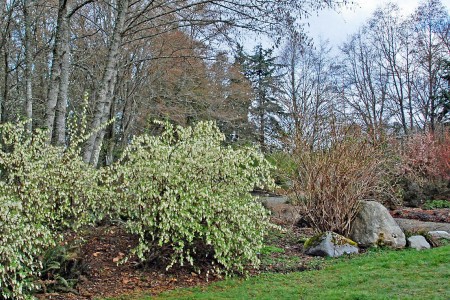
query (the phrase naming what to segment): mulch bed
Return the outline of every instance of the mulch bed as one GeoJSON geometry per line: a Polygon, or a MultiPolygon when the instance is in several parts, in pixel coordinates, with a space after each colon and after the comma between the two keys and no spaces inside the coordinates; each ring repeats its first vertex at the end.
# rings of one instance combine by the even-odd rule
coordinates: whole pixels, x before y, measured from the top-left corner
{"type": "Polygon", "coordinates": [[[75,287],[76,292],[55,292],[36,295],[39,299],[88,299],[112,297],[142,292],[152,295],[180,287],[186,287],[204,285],[219,279],[210,275],[208,279],[203,275],[195,274],[193,269],[186,267],[174,267],[167,271],[159,265],[140,266],[134,256],[125,263],[117,264],[137,243],[137,239],[117,226],[110,225],[94,228],[84,237],[86,241],[79,250],[79,256],[82,266],[82,272],[75,287]]]}
{"type": "Polygon", "coordinates": [[[450,209],[444,209],[424,210],[420,208],[408,208],[404,207],[406,208],[401,208],[391,211],[391,215],[396,218],[412,219],[427,222],[450,223],[450,209]]]}

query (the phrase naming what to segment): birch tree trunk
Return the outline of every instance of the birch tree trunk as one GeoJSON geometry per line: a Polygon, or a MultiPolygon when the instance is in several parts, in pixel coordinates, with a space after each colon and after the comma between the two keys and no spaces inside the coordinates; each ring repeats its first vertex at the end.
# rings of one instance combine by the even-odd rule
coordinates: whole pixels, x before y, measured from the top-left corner
{"type": "MultiPolygon", "coordinates": [[[[115,140],[116,136],[115,129],[116,123],[114,120],[105,130],[105,134],[107,141],[106,148],[105,161],[105,165],[109,166],[113,163],[114,159],[115,140]]],[[[109,111],[108,119],[113,119],[115,115],[116,108],[116,104],[118,92],[118,85],[119,79],[118,72],[116,72],[115,81],[115,91],[111,94],[112,100],[109,111]]]]}
{"type": "Polygon", "coordinates": [[[62,29],[62,33],[63,42],[61,46],[62,53],[60,71],[61,72],[59,86],[57,101],[56,106],[56,117],[54,129],[55,131],[53,143],[57,145],[64,145],[66,141],[66,114],[68,99],[68,93],[70,70],[70,47],[69,42],[70,36],[69,17],[64,17],[61,25],[62,29]]]}
{"type": "MultiPolygon", "coordinates": [[[[106,121],[106,116],[108,116],[112,98],[112,91],[114,91],[116,75],[117,73],[118,63],[119,47],[122,41],[122,31],[124,30],[124,26],[129,4],[129,0],[119,0],[117,3],[117,9],[116,18],[111,39],[109,45],[107,60],[101,83],[98,92],[94,117],[90,126],[91,130],[95,130],[99,129],[103,122],[106,121]]],[[[104,130],[99,130],[92,134],[86,143],[83,155],[83,160],[95,166],[97,165],[101,147],[104,136],[104,130]]]]}
{"type": "MultiPolygon", "coordinates": [[[[109,89],[107,92],[107,103],[105,104],[104,113],[101,120],[100,125],[107,123],[113,116],[111,112],[112,104],[114,96],[114,88],[116,83],[117,75],[117,70],[115,70],[112,80],[109,83],[109,89]]],[[[105,136],[106,130],[104,127],[102,130],[98,131],[95,143],[93,149],[90,162],[93,166],[97,166],[99,161],[100,153],[103,143],[104,138],[105,136]]]]}
{"type": "Polygon", "coordinates": [[[31,41],[31,34],[32,28],[30,12],[32,11],[32,4],[30,0],[24,0],[23,6],[23,10],[25,25],[25,39],[24,43],[25,51],[25,117],[29,120],[27,124],[27,128],[28,134],[32,132],[33,103],[32,84],[32,64],[31,41]]]}
{"type": "Polygon", "coordinates": [[[67,0],[59,0],[59,6],[54,44],[49,88],[47,95],[46,115],[45,120],[45,126],[49,132],[47,138],[50,143],[52,140],[55,122],[56,108],[61,85],[60,85],[64,59],[63,60],[64,50],[68,48],[69,40],[65,38],[69,36],[67,31],[69,30],[68,26],[67,14],[68,10],[67,5],[67,0]]]}

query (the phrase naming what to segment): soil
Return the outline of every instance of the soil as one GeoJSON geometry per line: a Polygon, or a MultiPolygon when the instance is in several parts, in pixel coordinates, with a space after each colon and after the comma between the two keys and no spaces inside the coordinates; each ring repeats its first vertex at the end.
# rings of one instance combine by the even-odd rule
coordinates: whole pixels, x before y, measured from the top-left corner
{"type": "MultiPolygon", "coordinates": [[[[131,257],[126,263],[118,263],[138,244],[135,236],[128,234],[118,226],[109,225],[93,228],[83,237],[85,241],[79,250],[78,258],[81,262],[81,273],[72,292],[51,292],[35,295],[40,299],[90,299],[112,297],[142,292],[153,295],[179,287],[200,286],[219,279],[210,275],[208,279],[203,275],[198,275],[193,269],[186,267],[175,267],[167,271],[160,265],[156,264],[144,267],[139,265],[136,257],[131,257]]],[[[80,237],[70,237],[74,239],[80,237]]]]}

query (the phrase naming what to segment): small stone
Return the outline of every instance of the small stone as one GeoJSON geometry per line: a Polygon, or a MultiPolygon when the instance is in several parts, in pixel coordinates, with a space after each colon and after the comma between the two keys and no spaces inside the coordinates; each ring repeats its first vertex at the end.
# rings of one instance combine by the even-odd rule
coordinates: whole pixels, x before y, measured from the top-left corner
{"type": "Polygon", "coordinates": [[[450,240],[450,234],[448,232],[444,231],[429,231],[428,234],[432,237],[436,239],[445,239],[450,240]]]}
{"type": "Polygon", "coordinates": [[[410,247],[411,248],[418,250],[426,249],[430,249],[431,247],[430,245],[423,236],[419,235],[415,235],[417,236],[412,236],[407,239],[410,247]]]}

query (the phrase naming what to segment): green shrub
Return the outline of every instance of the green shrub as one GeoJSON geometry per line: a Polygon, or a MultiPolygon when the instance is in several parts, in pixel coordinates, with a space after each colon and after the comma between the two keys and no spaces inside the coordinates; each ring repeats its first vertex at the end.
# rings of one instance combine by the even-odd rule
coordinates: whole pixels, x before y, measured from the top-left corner
{"type": "Polygon", "coordinates": [[[429,200],[423,205],[423,209],[433,209],[446,208],[450,208],[450,201],[446,200],[429,200]]]}
{"type": "Polygon", "coordinates": [[[54,235],[49,228],[44,225],[30,221],[26,216],[30,213],[25,212],[20,202],[11,195],[5,194],[6,188],[3,183],[0,183],[0,289],[0,293],[4,299],[25,299],[29,298],[28,294],[37,288],[36,281],[36,277],[40,275],[40,270],[42,266],[39,257],[47,247],[55,245],[55,239],[54,235]]]}
{"type": "Polygon", "coordinates": [[[76,229],[95,220],[94,214],[102,211],[98,200],[101,195],[101,188],[98,183],[100,178],[99,172],[83,163],[79,155],[79,148],[77,144],[67,148],[50,146],[46,141],[46,132],[38,130],[35,134],[28,134],[25,129],[25,123],[13,124],[8,123],[0,125],[0,285],[0,289],[3,297],[17,299],[26,298],[32,290],[38,287],[36,283],[42,267],[41,259],[47,249],[54,246],[60,238],[62,232],[67,229],[76,229]]]}
{"type": "Polygon", "coordinates": [[[65,242],[49,248],[45,251],[41,257],[42,265],[42,273],[40,282],[41,286],[40,288],[44,293],[61,291],[64,292],[73,292],[75,291],[74,287],[78,281],[79,276],[82,274],[84,267],[82,259],[79,255],[80,241],[72,241],[69,243],[65,242]]]}
{"type": "Polygon", "coordinates": [[[201,123],[195,128],[174,128],[168,125],[166,131],[159,137],[146,136],[138,137],[126,150],[121,160],[113,167],[97,170],[83,163],[79,154],[82,139],[75,136],[71,146],[65,148],[48,145],[44,131],[28,134],[23,123],[0,125],[0,291],[4,299],[26,299],[35,290],[46,286],[38,282],[53,281],[70,289],[70,284],[58,269],[67,266],[62,248],[58,246],[63,232],[68,229],[74,229],[102,218],[104,214],[109,213],[124,217],[129,231],[139,236],[140,243],[133,251],[143,260],[150,260],[169,250],[171,254],[168,268],[177,262],[181,264],[188,262],[195,266],[194,257],[203,254],[209,256],[208,260],[215,261],[214,270],[233,271],[242,271],[249,265],[255,265],[259,262],[257,254],[261,247],[265,229],[270,226],[267,211],[248,193],[257,186],[274,185],[270,176],[271,166],[258,151],[249,147],[236,150],[222,145],[223,136],[213,123],[201,123]],[[46,276],[39,277],[45,268],[46,276]]]}
{"type": "Polygon", "coordinates": [[[279,152],[274,152],[267,155],[266,159],[275,166],[272,172],[277,185],[280,185],[282,188],[287,189],[289,188],[291,178],[293,177],[297,168],[296,163],[292,156],[292,154],[284,152],[278,151],[279,152]]]}
{"type": "Polygon", "coordinates": [[[214,271],[243,271],[245,266],[259,264],[257,254],[261,247],[265,231],[269,224],[267,212],[249,193],[257,186],[272,185],[270,177],[270,165],[264,158],[260,152],[251,147],[235,149],[223,146],[224,136],[212,122],[203,122],[192,128],[173,127],[167,123],[165,132],[159,137],[144,135],[135,139],[125,152],[121,162],[110,170],[115,175],[117,188],[121,196],[117,200],[117,212],[127,219],[127,227],[130,232],[139,235],[139,245],[133,250],[141,260],[149,260],[158,258],[162,251],[170,250],[170,260],[166,268],[170,268],[174,263],[196,265],[195,257],[199,252],[214,259],[215,263],[214,271]]]}
{"type": "Polygon", "coordinates": [[[92,212],[101,210],[98,206],[100,202],[98,200],[101,193],[99,183],[100,173],[96,170],[83,162],[79,154],[79,149],[76,144],[69,148],[55,147],[47,143],[45,131],[38,130],[34,135],[27,134],[23,123],[17,124],[4,124],[0,126],[1,141],[0,146],[0,179],[6,183],[12,194],[16,195],[31,221],[38,224],[42,223],[56,230],[79,227],[81,225],[92,221],[92,212]]]}

